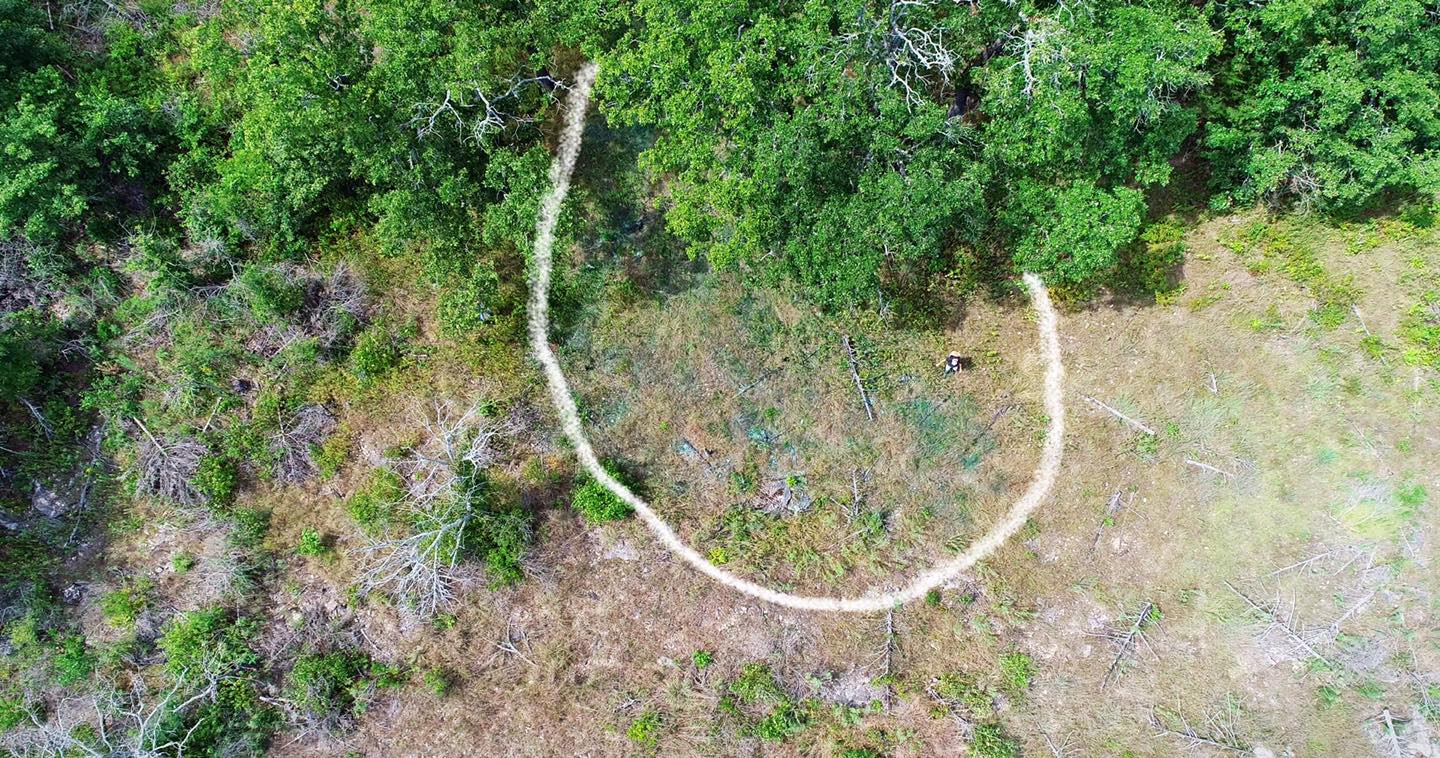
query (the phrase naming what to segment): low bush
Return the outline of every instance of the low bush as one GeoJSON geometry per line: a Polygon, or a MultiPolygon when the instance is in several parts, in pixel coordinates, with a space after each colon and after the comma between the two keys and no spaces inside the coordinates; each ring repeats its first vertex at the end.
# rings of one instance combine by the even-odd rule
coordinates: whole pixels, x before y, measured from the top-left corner
{"type": "MultiPolygon", "coordinates": [[[[593,477],[586,475],[572,494],[571,504],[573,508],[581,514],[590,525],[597,525],[622,519],[633,513],[633,507],[619,498],[593,477]]],[[[604,464],[605,470],[628,487],[632,484],[626,480],[618,466],[608,462],[604,464]]]]}
{"type": "Polygon", "coordinates": [[[398,474],[387,468],[377,468],[372,473],[368,482],[352,494],[346,503],[346,510],[366,534],[376,535],[387,529],[391,524],[405,496],[404,482],[398,474]]]}
{"type": "Polygon", "coordinates": [[[322,555],[329,551],[329,545],[319,531],[307,526],[301,533],[295,551],[301,556],[314,557],[322,555]]]}
{"type": "Polygon", "coordinates": [[[972,754],[979,758],[1017,758],[1021,755],[1019,744],[1007,736],[998,724],[983,724],[975,727],[972,740],[969,747],[972,754]]]}
{"type": "Polygon", "coordinates": [[[426,688],[437,697],[445,697],[453,690],[455,683],[455,675],[447,669],[441,668],[428,669],[421,677],[426,688]]]}
{"type": "Polygon", "coordinates": [[[403,355],[398,339],[384,325],[373,325],[358,336],[350,355],[351,371],[362,384],[370,384],[392,371],[400,365],[403,355]]]}
{"type": "Polygon", "coordinates": [[[1014,652],[1003,655],[1000,659],[1000,665],[1002,685],[1006,692],[1014,697],[1021,697],[1029,687],[1035,672],[1034,663],[1030,656],[1019,652],[1014,652]]]}
{"type": "Polygon", "coordinates": [[[631,722],[626,732],[627,738],[645,748],[654,748],[658,743],[661,722],[659,713],[652,710],[647,710],[631,722]]]}
{"type": "Polygon", "coordinates": [[[293,281],[282,271],[273,267],[253,265],[243,270],[232,282],[255,318],[262,323],[280,322],[300,309],[304,302],[305,293],[303,285],[293,281]]]}
{"type": "Polygon", "coordinates": [[[109,624],[121,628],[128,628],[134,625],[140,614],[148,604],[154,583],[147,579],[140,578],[129,582],[102,597],[100,603],[102,613],[109,624]]]}
{"type": "Polygon", "coordinates": [[[195,489],[207,498],[207,505],[213,509],[223,511],[233,503],[237,484],[237,477],[235,467],[232,461],[225,457],[214,455],[208,455],[200,460],[191,481],[195,489]]]}
{"type": "Polygon", "coordinates": [[[301,712],[306,719],[331,731],[343,730],[353,725],[354,719],[365,712],[378,689],[403,685],[403,676],[399,670],[375,661],[363,652],[353,649],[343,649],[325,653],[309,653],[300,656],[286,678],[285,695],[301,712]]]}
{"type": "Polygon", "coordinates": [[[745,665],[739,676],[728,686],[728,696],[736,699],[742,704],[752,706],[759,705],[768,707],[752,728],[754,734],[766,741],[782,741],[805,730],[812,721],[810,703],[795,701],[781,688],[770,668],[764,664],[753,663],[745,665]]]}

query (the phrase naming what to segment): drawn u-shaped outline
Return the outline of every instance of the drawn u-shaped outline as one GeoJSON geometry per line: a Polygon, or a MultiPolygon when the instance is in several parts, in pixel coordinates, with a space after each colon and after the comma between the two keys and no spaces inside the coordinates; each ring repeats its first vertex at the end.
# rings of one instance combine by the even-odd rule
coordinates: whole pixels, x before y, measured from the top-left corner
{"type": "Polygon", "coordinates": [[[665,547],[714,581],[742,593],[780,606],[811,611],[876,612],[922,598],[926,593],[961,574],[994,551],[1019,529],[1052,489],[1060,468],[1064,435],[1063,370],[1058,335],[1058,318],[1042,280],[1031,272],[1022,276],[1038,318],[1041,351],[1045,364],[1043,402],[1049,421],[1039,462],[1028,487],[1002,518],[960,555],[920,573],[905,587],[890,592],[874,591],[855,597],[808,596],[781,592],[744,579],[712,563],[680,539],[673,529],[648,504],[603,469],[582,427],[572,393],[548,340],[548,304],[555,226],[580,149],[586,110],[598,67],[594,62],[581,67],[570,89],[559,150],[550,169],[551,187],[539,206],[530,278],[529,333],[532,350],[542,367],[556,411],[584,469],[614,495],[627,502],[665,547]]]}

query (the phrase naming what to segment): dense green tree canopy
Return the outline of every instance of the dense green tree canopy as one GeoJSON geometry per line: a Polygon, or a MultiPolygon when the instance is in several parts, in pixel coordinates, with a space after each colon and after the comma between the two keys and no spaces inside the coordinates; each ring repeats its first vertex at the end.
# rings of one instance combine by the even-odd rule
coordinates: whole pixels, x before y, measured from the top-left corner
{"type": "Polygon", "coordinates": [[[1211,23],[1228,37],[1217,70],[1218,85],[1208,92],[1206,144],[1222,199],[1238,201],[1297,198],[1328,210],[1357,212],[1387,194],[1434,193],[1440,190],[1440,9],[1419,0],[1276,0],[1266,3],[1214,2],[1207,6],[1211,23]]]}
{"type": "MultiPolygon", "coordinates": [[[[1032,222],[1055,210],[1056,193],[1035,192],[1036,181],[1062,188],[1078,180],[1104,190],[1166,181],[1170,159],[1196,126],[1196,112],[1184,99],[1210,80],[1206,65],[1220,39],[1190,6],[1103,4],[1087,9],[997,4],[852,2],[723,5],[704,2],[637,2],[624,35],[605,57],[602,107],[613,123],[652,126],[658,135],[643,159],[654,175],[665,177],[670,229],[719,266],[748,262],[793,275],[831,304],[872,300],[886,277],[929,276],[953,266],[957,249],[1000,252],[1025,236],[996,217],[1032,222]]],[[[1136,212],[1120,220],[1105,212],[1094,221],[1116,233],[1087,236],[1086,242],[1106,248],[1082,252],[1094,265],[1061,269],[1053,254],[1046,269],[1067,281],[1098,276],[1139,227],[1136,212]]],[[[1046,256],[1029,256],[1023,265],[1041,264],[1046,256]]]]}

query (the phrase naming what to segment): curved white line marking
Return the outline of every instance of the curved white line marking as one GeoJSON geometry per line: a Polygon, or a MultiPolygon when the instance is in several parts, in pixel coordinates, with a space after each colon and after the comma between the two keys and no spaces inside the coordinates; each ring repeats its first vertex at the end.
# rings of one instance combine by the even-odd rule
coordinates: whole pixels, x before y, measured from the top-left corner
{"type": "Polygon", "coordinates": [[[986,557],[1018,530],[1051,490],[1061,463],[1064,431],[1063,374],[1057,328],[1057,315],[1040,278],[1028,272],[1023,277],[1039,319],[1039,335],[1045,363],[1043,402],[1049,421],[1040,460],[1030,485],[1002,519],[957,557],[926,570],[899,591],[869,593],[859,597],[806,596],[777,591],[732,574],[706,559],[684,542],[649,505],[603,469],[582,427],[573,396],[548,339],[548,297],[551,277],[554,230],[580,148],[585,112],[598,67],[593,62],[581,68],[571,89],[559,151],[550,169],[551,190],[542,200],[538,214],[529,302],[529,334],[533,351],[542,366],[554,404],[566,433],[584,469],[618,497],[630,504],[664,546],[700,572],[726,586],[753,597],[785,607],[819,611],[876,612],[918,599],[986,557]]]}

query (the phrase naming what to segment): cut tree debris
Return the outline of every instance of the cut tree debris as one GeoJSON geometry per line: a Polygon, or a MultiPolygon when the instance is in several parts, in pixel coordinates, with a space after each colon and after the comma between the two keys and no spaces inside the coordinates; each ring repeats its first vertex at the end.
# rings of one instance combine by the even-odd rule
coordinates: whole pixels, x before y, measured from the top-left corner
{"type": "Polygon", "coordinates": [[[1152,428],[1138,420],[1116,409],[1089,395],[1081,395],[1082,398],[1093,405],[1109,413],[1129,425],[1145,434],[1156,437],[1156,433],[1152,428]]]}
{"type": "Polygon", "coordinates": [[[1158,610],[1153,602],[1146,600],[1135,614],[1121,617],[1121,622],[1126,622],[1122,627],[1108,629],[1104,632],[1090,635],[1110,640],[1116,647],[1117,651],[1102,680],[1101,687],[1106,687],[1119,677],[1122,662],[1136,650],[1139,645],[1144,645],[1150,652],[1152,656],[1159,657],[1151,647],[1146,632],[1153,628],[1158,617],[1158,610]]]}
{"type": "Polygon", "coordinates": [[[849,335],[843,335],[843,343],[847,353],[850,373],[862,400],[868,420],[873,422],[875,418],[872,402],[860,376],[857,352],[849,335]]]}

